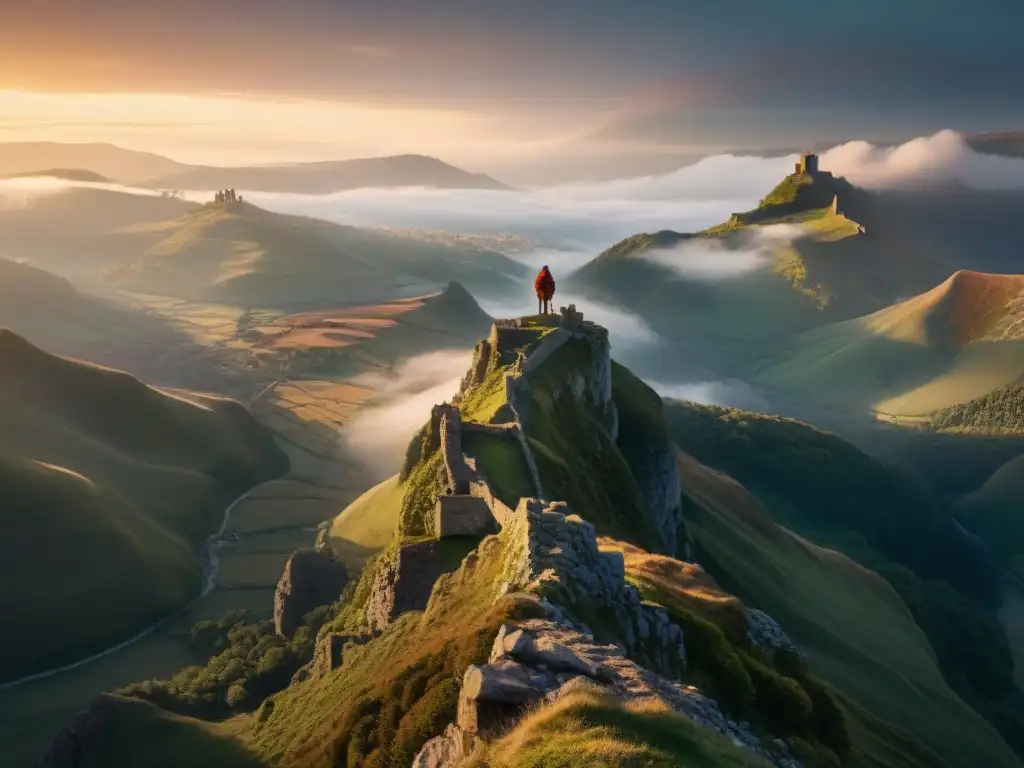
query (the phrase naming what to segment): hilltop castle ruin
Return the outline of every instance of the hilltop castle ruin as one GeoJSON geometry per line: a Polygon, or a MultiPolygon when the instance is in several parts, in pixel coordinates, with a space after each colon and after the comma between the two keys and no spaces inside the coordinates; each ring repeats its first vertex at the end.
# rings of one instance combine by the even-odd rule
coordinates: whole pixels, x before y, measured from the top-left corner
{"type": "Polygon", "coordinates": [[[818,155],[813,153],[805,153],[801,155],[800,159],[795,165],[795,174],[806,174],[814,176],[819,174],[818,155]]]}

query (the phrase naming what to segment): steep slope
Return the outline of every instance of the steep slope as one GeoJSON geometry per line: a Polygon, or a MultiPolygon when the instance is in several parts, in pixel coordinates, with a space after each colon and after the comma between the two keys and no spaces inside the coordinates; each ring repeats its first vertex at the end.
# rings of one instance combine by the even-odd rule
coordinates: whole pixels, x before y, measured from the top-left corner
{"type": "Polygon", "coordinates": [[[785,392],[824,402],[900,416],[917,415],[976,398],[1018,379],[1024,372],[1024,276],[958,271],[936,288],[871,315],[805,332],[791,341],[790,350],[758,376],[761,381],[785,392]]]}
{"type": "Polygon", "coordinates": [[[670,343],[685,345],[688,365],[705,365],[729,376],[747,376],[786,355],[784,338],[876,312],[937,286],[959,270],[999,273],[1021,272],[1016,214],[1024,199],[1019,191],[990,191],[965,188],[888,190],[868,193],[824,171],[790,174],[751,211],[733,214],[726,222],[697,233],[662,232],[635,235],[610,247],[564,281],[576,292],[623,307],[640,315],[670,343]]]}
{"type": "MultiPolygon", "coordinates": [[[[950,689],[913,614],[886,581],[837,552],[822,549],[784,530],[743,486],[672,448],[664,405],[641,381],[611,363],[606,331],[568,312],[559,322],[534,317],[496,323],[477,351],[456,402],[438,405],[411,442],[402,472],[353,504],[332,526],[345,538],[381,530],[397,518],[393,540],[332,605],[307,613],[304,640],[266,637],[260,625],[225,623],[228,644],[202,668],[185,669],[172,680],[134,685],[123,692],[189,717],[234,717],[220,726],[182,716],[180,734],[146,726],[168,715],[135,707],[152,737],[146,747],[162,755],[178,754],[218,733],[249,759],[282,766],[737,765],[821,768],[842,765],[900,768],[1021,765],[996,732],[950,689]],[[691,545],[680,516],[684,508],[704,567],[666,554],[691,545]]],[[[65,729],[58,744],[75,743],[97,765],[112,765],[116,740],[97,737],[119,723],[96,713],[90,728],[65,729]]],[[[733,440],[732,451],[749,452],[751,447],[733,440]]]]}
{"type": "Polygon", "coordinates": [[[841,692],[851,740],[864,750],[856,765],[1015,765],[1020,764],[993,728],[956,696],[943,678],[931,646],[898,595],[886,581],[833,549],[824,549],[774,523],[770,511],[733,479],[707,468],[686,454],[679,454],[680,471],[685,494],[691,502],[687,512],[687,525],[698,544],[698,555],[718,578],[746,601],[770,613],[809,655],[811,668],[841,692]],[[885,727],[860,721],[865,712],[878,717],[885,727]]]}
{"type": "Polygon", "coordinates": [[[49,355],[8,331],[0,331],[0,495],[5,501],[1,560],[4,611],[0,632],[9,642],[0,666],[0,678],[15,677],[101,649],[182,605],[200,589],[202,539],[219,525],[219,516],[232,496],[284,470],[284,459],[269,437],[237,403],[216,398],[170,395],[148,387],[127,374],[49,355]]]}
{"type": "Polygon", "coordinates": [[[102,362],[126,361],[151,355],[153,349],[163,349],[184,343],[183,339],[158,319],[116,303],[80,292],[64,279],[29,265],[0,259],[0,328],[6,327],[38,346],[59,354],[72,355],[102,362]]]}
{"type": "Polygon", "coordinates": [[[953,512],[964,526],[981,537],[996,555],[1020,580],[1024,580],[1024,491],[1024,454],[1005,463],[978,489],[957,499],[953,506],[953,512]]]}
{"type": "Polygon", "coordinates": [[[324,194],[366,187],[386,188],[397,187],[427,187],[457,189],[509,189],[505,185],[484,174],[470,173],[428,156],[410,154],[384,157],[252,167],[194,167],[148,181],[146,185],[154,188],[201,190],[232,188],[243,190],[306,194],[324,194]]]}
{"type": "Polygon", "coordinates": [[[673,303],[687,314],[717,308],[711,315],[713,332],[725,337],[738,331],[746,335],[766,336],[860,314],[890,304],[909,289],[916,292],[948,275],[941,265],[908,247],[892,232],[880,199],[827,172],[790,174],[752,210],[732,215],[726,222],[696,234],[665,232],[631,237],[615,245],[584,266],[573,278],[589,293],[656,315],[673,333],[683,330],[679,320],[671,324],[673,303]],[[736,252],[757,255],[754,267],[726,269],[736,252]],[[727,323],[729,331],[718,331],[719,323],[727,323]]]}
{"type": "Polygon", "coordinates": [[[978,539],[963,530],[919,478],[907,471],[883,464],[838,437],[798,421],[749,412],[674,402],[667,410],[670,429],[679,446],[706,465],[728,473],[758,498],[781,523],[819,545],[834,548],[883,577],[897,592],[929,640],[946,681],[963,700],[995,726],[1020,755],[1024,752],[1021,739],[1024,705],[1013,681],[1013,660],[1008,642],[993,613],[1002,592],[999,566],[978,539]]]}
{"type": "Polygon", "coordinates": [[[300,217],[272,213],[245,203],[209,204],[176,220],[125,228],[111,236],[112,247],[123,251],[130,241],[141,255],[108,275],[120,287],[152,293],[262,307],[335,306],[340,303],[362,303],[440,287],[457,278],[471,289],[484,286],[496,291],[511,284],[509,276],[521,275],[523,267],[497,252],[470,248],[443,248],[415,238],[382,231],[358,229],[300,217]]]}

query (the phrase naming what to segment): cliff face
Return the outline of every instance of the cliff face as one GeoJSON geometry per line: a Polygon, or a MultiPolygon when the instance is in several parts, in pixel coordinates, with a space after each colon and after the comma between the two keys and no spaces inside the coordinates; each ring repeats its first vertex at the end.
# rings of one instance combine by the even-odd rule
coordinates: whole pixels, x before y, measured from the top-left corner
{"type": "Polygon", "coordinates": [[[632,471],[645,506],[660,534],[666,554],[680,555],[680,543],[685,541],[679,474],[675,458],[674,446],[668,435],[660,396],[626,369],[614,363],[612,373],[614,382],[613,393],[620,421],[617,445],[632,471]]]}
{"type": "Polygon", "coordinates": [[[348,582],[348,576],[345,566],[327,551],[296,551],[289,558],[275,591],[274,602],[274,618],[276,631],[283,636],[291,638],[300,625],[304,615],[316,608],[335,602],[348,582]]]}

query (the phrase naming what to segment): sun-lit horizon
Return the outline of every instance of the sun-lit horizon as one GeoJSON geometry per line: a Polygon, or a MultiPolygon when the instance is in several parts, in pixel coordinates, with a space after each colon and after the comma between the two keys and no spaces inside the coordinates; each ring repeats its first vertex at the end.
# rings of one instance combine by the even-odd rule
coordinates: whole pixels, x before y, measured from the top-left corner
{"type": "Polygon", "coordinates": [[[455,156],[466,161],[481,160],[525,151],[550,137],[521,124],[519,133],[495,132],[494,117],[457,109],[366,105],[360,103],[238,94],[204,95],[173,93],[91,93],[0,90],[0,142],[48,141],[66,143],[103,143],[160,154],[183,163],[222,165],[300,162],[410,153],[455,156]]]}

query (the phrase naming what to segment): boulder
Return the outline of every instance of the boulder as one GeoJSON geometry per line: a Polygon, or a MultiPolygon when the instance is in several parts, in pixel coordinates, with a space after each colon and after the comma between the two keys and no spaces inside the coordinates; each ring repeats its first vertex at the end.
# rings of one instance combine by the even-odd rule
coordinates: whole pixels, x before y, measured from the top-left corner
{"type": "Polygon", "coordinates": [[[311,550],[301,550],[292,554],[277,585],[274,597],[274,619],[276,632],[290,639],[300,625],[303,616],[314,609],[335,602],[348,582],[348,575],[344,565],[328,552],[311,550]]]}

